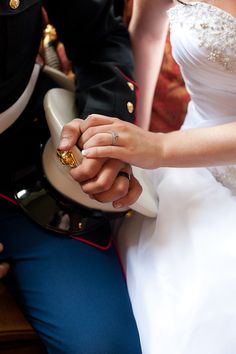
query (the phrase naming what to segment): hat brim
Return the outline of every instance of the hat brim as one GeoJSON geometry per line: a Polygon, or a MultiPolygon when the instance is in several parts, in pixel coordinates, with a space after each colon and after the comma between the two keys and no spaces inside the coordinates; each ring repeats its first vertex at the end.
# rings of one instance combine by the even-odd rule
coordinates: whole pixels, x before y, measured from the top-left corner
{"type": "Polygon", "coordinates": [[[88,208],[79,203],[75,203],[72,199],[64,196],[60,193],[48,182],[41,165],[40,161],[16,173],[14,179],[14,195],[18,204],[29,217],[39,225],[46,229],[55,233],[61,237],[72,237],[102,249],[107,249],[111,243],[111,227],[110,222],[115,215],[117,219],[124,216],[124,211],[117,214],[106,212],[100,210],[88,208]]]}

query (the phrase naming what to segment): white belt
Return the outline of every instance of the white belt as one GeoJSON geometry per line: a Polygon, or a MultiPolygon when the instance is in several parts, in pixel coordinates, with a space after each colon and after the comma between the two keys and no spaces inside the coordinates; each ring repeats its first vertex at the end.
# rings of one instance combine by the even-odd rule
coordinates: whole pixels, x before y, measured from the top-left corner
{"type": "Polygon", "coordinates": [[[34,68],[27,86],[22,94],[16,102],[10,107],[6,110],[4,112],[0,113],[0,134],[2,133],[14,123],[18,118],[24,110],[28,103],[35,87],[40,70],[40,66],[39,64],[35,64],[34,68]]]}

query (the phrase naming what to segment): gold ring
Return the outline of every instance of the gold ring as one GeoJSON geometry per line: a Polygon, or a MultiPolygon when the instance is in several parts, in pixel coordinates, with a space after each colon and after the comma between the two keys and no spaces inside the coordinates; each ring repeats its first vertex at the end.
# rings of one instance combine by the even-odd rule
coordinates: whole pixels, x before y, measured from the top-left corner
{"type": "Polygon", "coordinates": [[[72,168],[76,167],[76,160],[72,152],[70,151],[62,151],[58,149],[57,150],[57,156],[62,164],[68,166],[72,168]]]}

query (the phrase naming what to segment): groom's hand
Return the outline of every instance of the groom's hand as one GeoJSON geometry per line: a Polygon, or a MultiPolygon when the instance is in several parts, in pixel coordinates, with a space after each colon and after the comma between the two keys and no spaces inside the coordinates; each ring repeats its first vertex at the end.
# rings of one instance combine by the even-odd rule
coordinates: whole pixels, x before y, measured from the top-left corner
{"type": "Polygon", "coordinates": [[[139,183],[132,174],[132,170],[131,166],[119,160],[113,159],[88,159],[84,158],[80,166],[71,170],[71,174],[74,179],[79,182],[83,191],[98,201],[103,202],[112,202],[114,207],[119,208],[131,205],[137,200],[141,193],[142,189],[139,183]]]}

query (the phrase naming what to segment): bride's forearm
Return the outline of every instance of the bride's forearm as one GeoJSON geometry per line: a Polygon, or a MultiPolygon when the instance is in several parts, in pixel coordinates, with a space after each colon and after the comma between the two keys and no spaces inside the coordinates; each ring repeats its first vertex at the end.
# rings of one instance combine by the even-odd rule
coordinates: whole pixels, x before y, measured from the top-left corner
{"type": "Polygon", "coordinates": [[[94,158],[111,157],[143,168],[150,169],[161,167],[194,167],[215,166],[231,164],[236,164],[236,122],[226,124],[207,128],[200,128],[181,130],[168,133],[156,133],[144,130],[133,124],[121,121],[118,119],[100,115],[92,115],[80,124],[82,135],[79,146],[83,147],[83,155],[89,158],[94,158]],[[117,134],[118,140],[113,142],[112,136],[114,132],[117,134]]]}
{"type": "Polygon", "coordinates": [[[160,162],[162,166],[175,167],[194,167],[213,166],[231,164],[236,164],[236,122],[214,127],[206,128],[192,129],[173,132],[161,135],[157,134],[156,138],[157,143],[156,148],[158,157],[158,150],[161,156],[157,160],[157,164],[160,162]]]}

